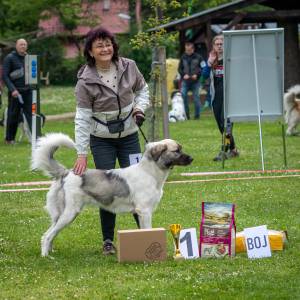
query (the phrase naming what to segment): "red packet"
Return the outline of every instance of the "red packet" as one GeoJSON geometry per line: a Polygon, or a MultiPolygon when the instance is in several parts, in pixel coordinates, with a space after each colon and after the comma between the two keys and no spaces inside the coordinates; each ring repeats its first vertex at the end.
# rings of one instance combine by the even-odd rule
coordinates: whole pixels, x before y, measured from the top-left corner
{"type": "Polygon", "coordinates": [[[236,229],[234,216],[235,206],[234,204],[224,203],[202,202],[202,217],[200,226],[200,230],[199,253],[200,257],[216,257],[235,256],[235,241],[236,229]]]}

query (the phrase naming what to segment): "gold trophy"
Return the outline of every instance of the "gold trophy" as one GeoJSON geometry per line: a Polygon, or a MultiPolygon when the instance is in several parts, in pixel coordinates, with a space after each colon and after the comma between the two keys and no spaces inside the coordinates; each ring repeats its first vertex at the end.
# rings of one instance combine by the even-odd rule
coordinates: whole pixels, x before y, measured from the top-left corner
{"type": "Polygon", "coordinates": [[[172,234],[174,241],[175,251],[175,255],[173,256],[174,260],[183,260],[184,258],[180,252],[179,245],[179,238],[181,229],[181,225],[179,224],[171,224],[170,226],[170,230],[172,234]]]}

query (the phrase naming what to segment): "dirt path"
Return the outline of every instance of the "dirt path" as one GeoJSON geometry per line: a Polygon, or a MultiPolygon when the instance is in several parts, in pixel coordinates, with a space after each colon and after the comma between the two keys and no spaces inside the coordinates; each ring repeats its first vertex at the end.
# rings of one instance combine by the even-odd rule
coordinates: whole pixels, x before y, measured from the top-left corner
{"type": "Polygon", "coordinates": [[[46,121],[57,121],[69,119],[73,119],[75,116],[75,112],[67,112],[69,113],[65,113],[56,115],[46,115],[46,121]]]}

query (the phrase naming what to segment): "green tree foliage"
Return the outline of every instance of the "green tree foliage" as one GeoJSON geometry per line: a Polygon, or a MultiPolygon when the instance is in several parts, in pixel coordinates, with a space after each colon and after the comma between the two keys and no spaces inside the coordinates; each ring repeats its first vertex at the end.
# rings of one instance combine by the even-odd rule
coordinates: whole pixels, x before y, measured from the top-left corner
{"type": "MultiPolygon", "coordinates": [[[[168,57],[178,57],[176,43],[177,33],[170,34],[166,34],[165,30],[161,30],[151,33],[146,30],[169,22],[172,20],[165,12],[169,9],[175,9],[181,6],[180,2],[173,0],[169,1],[151,0],[146,0],[142,1],[143,5],[142,11],[143,27],[144,31],[138,33],[135,25],[131,23],[130,44],[127,43],[125,48],[121,42],[120,44],[124,54],[125,51],[125,56],[132,57],[137,63],[147,81],[150,77],[152,57],[152,49],[157,46],[164,45],[166,48],[168,57]]],[[[134,11],[134,3],[131,3],[130,12],[134,11]]],[[[134,20],[135,15],[130,15],[134,20]]]]}
{"type": "Polygon", "coordinates": [[[0,4],[1,24],[1,36],[8,37],[12,35],[16,35],[21,32],[29,32],[37,30],[37,23],[38,25],[37,17],[40,13],[39,9],[42,1],[29,0],[25,1],[19,0],[1,0],[0,4]]]}
{"type": "Polygon", "coordinates": [[[201,1],[195,0],[187,0],[183,1],[171,0],[145,0],[143,3],[142,18],[144,31],[137,33],[135,37],[131,41],[132,47],[138,49],[144,47],[151,47],[161,45],[172,45],[178,37],[171,34],[166,34],[166,31],[162,29],[154,32],[147,32],[147,29],[154,28],[172,21],[197,12],[226,3],[231,2],[230,0],[205,0],[201,1]]]}
{"type": "Polygon", "coordinates": [[[0,0],[0,33],[3,38],[9,38],[31,32],[37,32],[39,22],[41,18],[47,18],[51,15],[43,13],[46,11],[53,13],[59,16],[61,21],[67,30],[74,30],[79,23],[84,24],[95,21],[91,16],[87,17],[88,8],[90,4],[97,0],[86,0],[86,10],[85,15],[81,13],[82,0],[4,0],[0,0]]]}
{"type": "Polygon", "coordinates": [[[93,15],[93,11],[89,9],[91,4],[96,0],[85,0],[85,11],[82,11],[82,0],[0,0],[0,39],[14,42],[17,38],[24,37],[29,41],[29,53],[39,54],[40,58],[40,67],[43,72],[50,72],[50,80],[52,84],[74,84],[76,81],[76,76],[78,68],[83,62],[82,55],[75,59],[64,59],[64,52],[62,40],[67,39],[71,40],[79,47],[79,42],[78,37],[73,32],[79,24],[93,26],[98,19],[93,15]],[[35,38],[38,31],[39,20],[48,18],[52,15],[58,15],[67,32],[67,36],[42,38],[44,37],[35,38]]]}
{"type": "Polygon", "coordinates": [[[77,72],[80,67],[84,62],[82,56],[72,59],[64,59],[64,49],[62,46],[61,40],[59,40],[55,37],[49,37],[33,41],[30,43],[29,48],[30,53],[34,53],[40,56],[40,70],[44,72],[44,73],[49,71],[51,84],[64,85],[68,84],[72,85],[76,82],[77,72]]]}
{"type": "MultiPolygon", "coordinates": [[[[41,57],[41,67],[44,72],[50,71],[51,83],[75,82],[77,68],[83,61],[82,56],[74,60],[65,60],[60,35],[60,40],[54,37],[35,41],[25,34],[32,32],[33,38],[38,30],[38,25],[41,18],[47,19],[53,13],[60,17],[60,19],[68,33],[68,39],[73,41],[79,47],[78,37],[73,32],[78,24],[83,24],[93,26],[99,21],[99,17],[94,15],[92,10],[89,9],[92,3],[100,0],[0,0],[0,39],[13,41],[17,38],[24,37],[28,39],[30,53],[38,53],[41,57]],[[86,11],[82,14],[82,3],[85,4],[86,11]],[[45,14],[46,11],[51,14],[45,14]]],[[[152,48],[157,45],[166,45],[167,57],[178,57],[177,44],[178,37],[176,33],[168,34],[162,30],[150,35],[148,29],[183,17],[230,1],[231,0],[184,0],[180,1],[174,0],[142,0],[142,9],[143,31],[137,35],[137,29],[135,25],[135,1],[129,0],[131,19],[131,32],[127,35],[122,35],[118,37],[121,55],[134,59],[146,78],[149,78],[151,63],[152,48]],[[127,43],[129,39],[132,43],[127,43]]]]}
{"type": "Polygon", "coordinates": [[[165,24],[171,21],[171,18],[166,16],[164,13],[167,9],[168,5],[173,8],[180,7],[180,3],[174,0],[170,1],[152,0],[150,1],[148,0],[144,2],[149,6],[144,10],[149,13],[147,19],[143,18],[145,20],[144,25],[145,31],[137,33],[134,38],[131,39],[131,44],[134,49],[139,49],[145,47],[153,47],[161,45],[167,45],[165,44],[171,41],[174,41],[175,37],[172,35],[166,35],[165,29],[161,29],[154,32],[147,32],[147,29],[157,27],[160,25],[165,24]]]}

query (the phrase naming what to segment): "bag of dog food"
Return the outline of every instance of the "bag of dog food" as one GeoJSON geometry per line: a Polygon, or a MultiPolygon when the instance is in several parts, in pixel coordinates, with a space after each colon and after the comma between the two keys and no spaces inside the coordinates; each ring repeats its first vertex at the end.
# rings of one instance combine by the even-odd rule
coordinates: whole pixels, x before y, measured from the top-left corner
{"type": "Polygon", "coordinates": [[[223,203],[202,202],[202,217],[200,227],[200,236],[199,249],[200,257],[214,257],[235,256],[235,241],[236,229],[234,216],[235,204],[223,203]]]}

